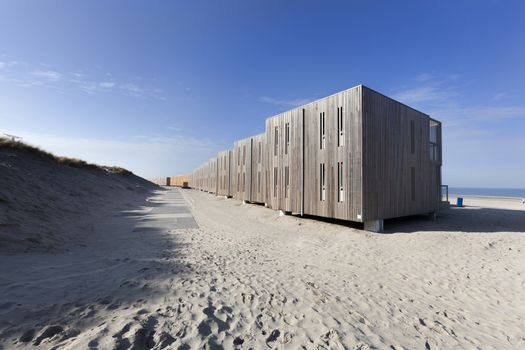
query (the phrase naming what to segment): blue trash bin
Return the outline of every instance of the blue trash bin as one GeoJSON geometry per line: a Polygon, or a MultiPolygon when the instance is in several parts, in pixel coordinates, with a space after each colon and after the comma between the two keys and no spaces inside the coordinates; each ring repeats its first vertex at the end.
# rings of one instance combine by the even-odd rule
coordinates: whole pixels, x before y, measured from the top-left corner
{"type": "Polygon", "coordinates": [[[458,207],[462,207],[463,205],[463,199],[462,197],[458,197],[457,200],[457,205],[458,207]]]}

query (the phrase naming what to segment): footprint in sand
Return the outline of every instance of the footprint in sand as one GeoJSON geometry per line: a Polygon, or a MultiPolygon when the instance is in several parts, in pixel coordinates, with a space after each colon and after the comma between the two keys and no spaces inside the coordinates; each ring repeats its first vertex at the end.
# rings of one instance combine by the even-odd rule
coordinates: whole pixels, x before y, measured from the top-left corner
{"type": "Polygon", "coordinates": [[[40,334],[38,335],[33,344],[35,345],[39,345],[43,342],[42,341],[54,338],[57,335],[63,332],[64,328],[62,326],[54,325],[53,326],[49,326],[42,330],[40,334]]]}

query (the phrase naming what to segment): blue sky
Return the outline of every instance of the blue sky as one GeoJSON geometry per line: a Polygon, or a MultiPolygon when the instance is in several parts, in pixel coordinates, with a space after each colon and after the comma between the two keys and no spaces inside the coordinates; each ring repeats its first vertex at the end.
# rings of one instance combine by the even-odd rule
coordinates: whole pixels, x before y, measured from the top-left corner
{"type": "Polygon", "coordinates": [[[362,83],[416,108],[444,122],[444,182],[452,186],[525,187],[525,3],[518,1],[263,1],[43,1],[4,0],[0,2],[0,131],[20,135],[27,141],[59,154],[83,158],[93,162],[124,166],[145,177],[186,173],[223,149],[230,148],[234,140],[264,131],[264,118],[298,105],[362,83]]]}

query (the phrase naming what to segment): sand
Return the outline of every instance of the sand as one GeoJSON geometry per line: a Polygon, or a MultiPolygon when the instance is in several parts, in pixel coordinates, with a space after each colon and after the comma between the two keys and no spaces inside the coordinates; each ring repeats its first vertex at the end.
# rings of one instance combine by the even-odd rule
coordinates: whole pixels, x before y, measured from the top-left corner
{"type": "Polygon", "coordinates": [[[284,216],[258,205],[246,204],[193,190],[163,189],[151,193],[146,201],[137,197],[127,197],[125,206],[109,208],[93,222],[83,246],[69,244],[67,250],[1,253],[0,259],[0,342],[4,349],[47,349],[55,347],[66,349],[168,349],[270,348],[289,349],[514,349],[525,348],[525,234],[525,206],[479,199],[475,207],[453,208],[439,215],[437,222],[421,217],[393,220],[386,223],[387,234],[366,233],[357,225],[284,216]]]}

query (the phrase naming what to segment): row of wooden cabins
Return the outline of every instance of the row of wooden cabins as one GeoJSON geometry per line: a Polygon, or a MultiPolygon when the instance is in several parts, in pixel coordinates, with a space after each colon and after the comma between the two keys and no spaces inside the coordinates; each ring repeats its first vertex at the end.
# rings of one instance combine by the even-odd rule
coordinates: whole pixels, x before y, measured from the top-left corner
{"type": "Polygon", "coordinates": [[[384,219],[420,214],[435,214],[441,206],[441,123],[427,115],[364,86],[360,85],[266,119],[266,132],[236,141],[232,149],[222,151],[188,175],[187,180],[189,186],[195,189],[248,202],[261,203],[272,209],[287,213],[332,218],[364,223],[365,230],[382,231],[384,219]]]}

